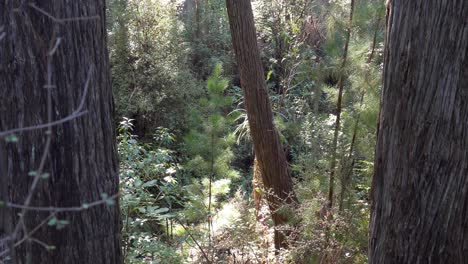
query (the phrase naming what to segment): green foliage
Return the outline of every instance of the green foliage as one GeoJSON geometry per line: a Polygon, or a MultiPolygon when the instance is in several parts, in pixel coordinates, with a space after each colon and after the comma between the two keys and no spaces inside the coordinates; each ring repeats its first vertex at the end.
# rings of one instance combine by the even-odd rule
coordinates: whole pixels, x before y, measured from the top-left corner
{"type": "Polygon", "coordinates": [[[296,184],[295,189],[301,204],[298,210],[297,241],[276,258],[269,248],[269,213],[267,209],[261,212],[260,220],[255,218],[253,206],[249,202],[252,174],[252,147],[249,138],[250,131],[233,55],[224,0],[184,1],[146,0],[142,1],[110,0],[109,38],[113,81],[118,116],[128,116],[119,125],[119,151],[121,163],[121,206],[124,217],[124,245],[127,263],[203,263],[202,249],[208,252],[214,263],[234,263],[240,255],[253,263],[264,261],[284,263],[317,263],[329,258],[340,263],[365,263],[369,212],[369,189],[372,170],[381,83],[384,4],[380,0],[356,1],[346,66],[342,67],[343,48],[348,28],[350,1],[339,0],[327,1],[283,0],[253,1],[253,6],[265,76],[276,125],[280,131],[296,184]],[[318,215],[326,203],[330,158],[336,113],[337,85],[341,77],[344,85],[341,126],[338,139],[337,196],[343,195],[343,208],[334,207],[330,212],[332,219],[318,215]],[[224,79],[221,64],[227,70],[224,79]]]}
{"type": "Polygon", "coordinates": [[[176,128],[179,135],[187,129],[191,103],[195,102],[201,91],[201,87],[187,66],[186,59],[186,47],[182,44],[173,45],[176,43],[184,43],[183,32],[178,16],[176,3],[162,0],[155,1],[149,0],[140,1],[112,0],[111,4],[111,25],[109,29],[109,37],[112,78],[115,96],[116,108],[118,116],[128,116],[134,118],[138,134],[144,135],[153,131],[158,127],[167,127],[176,128]]]}
{"type": "Polygon", "coordinates": [[[172,208],[179,203],[178,193],[180,189],[175,176],[178,166],[173,156],[173,151],[162,147],[164,145],[169,146],[175,137],[165,129],[159,129],[156,133],[155,137],[158,148],[139,142],[136,136],[131,133],[133,128],[132,119],[124,118],[119,127],[118,146],[120,161],[121,198],[120,203],[124,224],[123,232],[124,244],[124,254],[128,263],[143,263],[149,260],[157,262],[167,258],[175,261],[167,263],[177,263],[178,255],[161,241],[161,232],[160,228],[162,223],[174,216],[172,208]]]}
{"type": "Polygon", "coordinates": [[[181,17],[183,28],[183,34],[184,40],[188,43],[187,50],[187,56],[191,71],[192,71],[197,79],[204,80],[210,75],[212,70],[217,64],[222,63],[226,65],[232,65],[233,59],[233,55],[231,51],[231,38],[229,32],[229,27],[224,0],[206,0],[202,1],[186,0],[181,13],[181,17]]]}
{"type": "Polygon", "coordinates": [[[232,169],[230,164],[233,158],[233,154],[230,147],[233,143],[233,137],[229,135],[229,125],[230,121],[224,115],[225,109],[232,104],[232,100],[229,96],[225,96],[224,92],[227,87],[228,83],[221,75],[222,71],[221,66],[217,65],[207,82],[207,97],[200,100],[200,108],[194,115],[194,127],[184,139],[185,145],[184,152],[189,156],[183,167],[186,173],[190,174],[191,184],[185,187],[188,194],[188,200],[186,206],[186,210],[183,214],[191,222],[201,221],[206,218],[209,213],[209,205],[215,208],[220,206],[219,201],[229,193],[231,180],[239,177],[238,172],[232,169]],[[208,197],[211,192],[212,197],[208,197]]]}

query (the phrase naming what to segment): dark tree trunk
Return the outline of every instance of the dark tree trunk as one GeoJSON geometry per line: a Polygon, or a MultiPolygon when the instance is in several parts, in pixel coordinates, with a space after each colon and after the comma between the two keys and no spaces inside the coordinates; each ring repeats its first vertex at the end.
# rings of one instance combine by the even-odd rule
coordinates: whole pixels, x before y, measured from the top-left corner
{"type": "MultiPolygon", "coordinates": [[[[296,205],[297,201],[293,189],[293,185],[288,166],[285,154],[280,142],[279,135],[273,122],[273,116],[266,87],[264,73],[257,44],[255,28],[251,4],[249,0],[227,0],[227,7],[232,36],[233,44],[240,73],[241,81],[254,149],[258,164],[261,169],[262,181],[266,190],[272,193],[266,196],[275,226],[286,223],[290,216],[278,213],[278,208],[284,205],[296,205]]],[[[275,247],[277,248],[286,246],[285,239],[283,235],[275,231],[275,247]]]]}
{"type": "MultiPolygon", "coordinates": [[[[44,128],[18,133],[18,143],[5,143],[0,152],[6,155],[6,166],[0,169],[1,185],[9,188],[0,188],[0,197],[8,199],[10,203],[24,204],[34,178],[27,174],[38,169],[41,158],[46,157],[43,172],[51,175],[46,179],[40,179],[29,206],[40,207],[79,207],[83,204],[100,200],[103,193],[110,195],[118,193],[118,177],[115,138],[112,117],[113,107],[105,25],[105,0],[69,1],[43,0],[29,1],[0,1],[0,26],[4,26],[6,35],[0,42],[0,131],[42,124],[64,118],[79,108],[81,99],[85,97],[83,110],[88,112],[80,117],[53,127],[50,134],[44,128]],[[87,96],[84,96],[87,76],[91,76],[87,96]],[[50,148],[46,145],[50,137],[50,148]],[[48,81],[49,71],[52,78],[48,81]],[[48,148],[47,155],[42,154],[48,148]],[[54,86],[45,87],[48,83],[54,86]]],[[[113,206],[102,205],[75,212],[58,212],[57,218],[69,221],[69,225],[60,230],[45,224],[32,235],[35,240],[26,240],[17,247],[13,256],[17,263],[45,263],[49,264],[78,263],[122,263],[120,244],[120,217],[118,203],[113,206]],[[48,252],[40,242],[56,247],[48,252]]],[[[16,242],[46,219],[51,213],[27,210],[24,216],[25,231],[21,227],[15,238],[16,242]]],[[[1,228],[12,230],[8,225],[17,226],[19,210],[15,209],[8,219],[3,219],[1,228]]]]}
{"type": "Polygon", "coordinates": [[[468,256],[468,72],[468,0],[424,0],[414,1],[392,0],[388,5],[384,76],[381,111],[375,162],[375,172],[372,185],[372,206],[371,213],[369,263],[466,263],[468,256]]]}

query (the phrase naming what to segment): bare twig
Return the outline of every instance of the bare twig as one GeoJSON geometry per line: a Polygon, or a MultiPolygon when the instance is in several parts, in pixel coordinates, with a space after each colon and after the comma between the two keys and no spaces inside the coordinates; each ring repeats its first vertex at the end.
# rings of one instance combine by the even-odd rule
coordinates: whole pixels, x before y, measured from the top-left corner
{"type": "Polygon", "coordinates": [[[52,127],[72,120],[82,116],[88,112],[86,111],[81,111],[83,112],[74,113],[62,119],[47,123],[33,126],[26,127],[13,129],[1,132],[0,133],[0,138],[3,138],[9,135],[21,132],[37,130],[52,127]]]}
{"type": "Polygon", "coordinates": [[[118,193],[107,198],[96,201],[89,203],[85,203],[80,206],[70,207],[40,207],[28,206],[11,203],[7,203],[5,204],[7,207],[19,209],[24,209],[30,211],[35,211],[52,212],[56,213],[63,212],[77,212],[81,211],[100,205],[108,203],[109,200],[113,200],[117,198],[119,195],[118,193]]]}
{"type": "MultiPolygon", "coordinates": [[[[118,198],[119,194],[115,194],[107,198],[104,198],[100,200],[86,204],[86,203],[78,207],[34,207],[14,204],[10,203],[6,203],[6,206],[13,208],[22,209],[28,211],[36,211],[51,212],[49,216],[28,233],[25,232],[25,235],[18,241],[12,247],[16,247],[28,240],[34,239],[37,243],[37,239],[32,238],[32,234],[33,235],[52,218],[56,216],[57,213],[66,212],[77,212],[86,210],[90,208],[105,204],[107,204],[109,200],[113,200],[118,198]]],[[[3,257],[11,251],[11,249],[6,249],[0,253],[0,258],[3,257]]],[[[9,242],[7,241],[14,239],[11,237],[7,237],[0,240],[0,244],[3,241],[9,242]]],[[[21,225],[24,227],[24,224],[21,225]]]]}
{"type": "Polygon", "coordinates": [[[101,18],[99,16],[81,17],[61,18],[57,18],[35,4],[33,3],[29,3],[29,6],[40,13],[47,17],[53,21],[60,24],[64,24],[67,22],[77,21],[92,20],[96,20],[101,18]]]}
{"type": "MultiPolygon", "coordinates": [[[[16,247],[20,245],[24,242],[36,232],[43,226],[48,223],[48,222],[51,218],[55,216],[55,213],[52,213],[33,229],[28,233],[20,240],[16,242],[13,246],[14,247],[16,247]]],[[[1,252],[0,253],[0,258],[5,256],[9,253],[11,249],[7,249],[1,252]]]]}
{"type": "MultiPolygon", "coordinates": [[[[35,190],[40,181],[46,162],[51,144],[52,140],[52,127],[48,126],[46,133],[46,141],[43,153],[40,160],[39,167],[35,175],[28,194],[23,205],[27,207],[31,204],[33,197],[35,193],[35,190]]],[[[47,82],[46,86],[51,88],[52,84],[52,59],[53,52],[49,52],[49,54],[52,54],[47,57],[47,82]]],[[[52,122],[52,89],[48,88],[47,91],[47,121],[48,123],[52,122]]],[[[24,223],[24,218],[27,212],[27,209],[22,209],[17,223],[12,235],[13,238],[15,239],[21,227],[24,223]]],[[[56,42],[55,46],[61,42],[56,42]]]]}
{"type": "Polygon", "coordinates": [[[200,250],[202,254],[207,261],[208,263],[212,263],[203,248],[194,237],[188,229],[182,222],[175,218],[175,221],[179,223],[184,229],[192,239],[197,246],[200,250]]]}
{"type": "Polygon", "coordinates": [[[57,49],[61,42],[61,38],[59,37],[58,37],[55,43],[55,44],[51,50],[49,51],[48,56],[53,56],[55,53],[57,49]]]}
{"type": "MultiPolygon", "coordinates": [[[[0,139],[5,137],[9,135],[21,132],[30,131],[47,128],[47,129],[57,125],[62,124],[82,116],[88,112],[83,109],[85,101],[89,88],[93,70],[95,68],[92,66],[90,66],[84,88],[84,91],[79,104],[78,108],[69,115],[64,118],[54,121],[49,122],[42,124],[25,127],[8,130],[0,132],[0,139]]],[[[53,86],[49,84],[44,86],[47,88],[53,87],[53,86]]],[[[53,48],[56,49],[56,47],[53,48]]]]}
{"type": "Polygon", "coordinates": [[[42,241],[40,241],[40,240],[33,237],[29,237],[31,238],[28,238],[28,241],[34,242],[40,245],[46,249],[46,250],[50,250],[51,247],[53,247],[49,245],[42,241]]]}

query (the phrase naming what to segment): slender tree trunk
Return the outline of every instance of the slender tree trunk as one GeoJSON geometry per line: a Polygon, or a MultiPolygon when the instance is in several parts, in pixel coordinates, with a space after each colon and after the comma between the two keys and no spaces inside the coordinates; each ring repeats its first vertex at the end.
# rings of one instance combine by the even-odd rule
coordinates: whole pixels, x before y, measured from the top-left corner
{"type": "MultiPolygon", "coordinates": [[[[232,36],[233,44],[240,73],[241,81],[249,123],[255,154],[257,158],[261,169],[262,181],[268,194],[266,196],[275,226],[281,225],[286,223],[291,216],[279,213],[278,209],[285,205],[292,205],[294,208],[297,202],[293,189],[293,185],[288,166],[285,154],[281,145],[278,132],[273,122],[273,116],[266,87],[264,73],[257,44],[255,28],[252,9],[250,0],[227,0],[227,7],[232,36]]],[[[286,247],[285,237],[280,232],[275,231],[275,248],[286,247]]]]}
{"type": "MultiPolygon", "coordinates": [[[[355,164],[356,159],[353,157],[353,153],[356,143],[357,139],[357,135],[361,116],[359,112],[356,118],[355,123],[353,130],[352,141],[351,139],[350,150],[347,159],[351,161],[349,167],[350,168],[345,168],[346,172],[342,175],[340,195],[339,212],[343,211],[344,200],[348,187],[351,182],[355,164]]],[[[371,53],[366,61],[369,65],[372,61],[374,56],[377,43],[377,36],[380,29],[380,23],[381,19],[380,16],[377,20],[372,43],[371,48],[371,53]]],[[[360,101],[359,108],[361,112],[362,108],[366,91],[362,91],[360,101]]]]}
{"type": "Polygon", "coordinates": [[[378,33],[380,29],[381,21],[381,17],[379,16],[376,23],[376,27],[374,33],[372,45],[371,50],[371,52],[367,60],[367,63],[371,63],[373,59],[375,52],[377,43],[377,39],[378,33]]]}
{"type": "Polygon", "coordinates": [[[201,10],[200,12],[201,7],[200,0],[195,0],[195,22],[196,26],[195,35],[197,43],[199,40],[200,42],[201,32],[201,10]]]}
{"type": "Polygon", "coordinates": [[[209,181],[208,200],[208,222],[207,220],[208,228],[208,241],[210,250],[211,260],[213,259],[212,256],[213,251],[211,250],[212,246],[212,228],[213,224],[212,217],[213,217],[212,212],[212,190],[215,170],[214,165],[215,167],[215,156],[214,158],[215,152],[214,148],[215,146],[215,136],[214,131],[211,131],[211,136],[210,134],[211,139],[210,146],[211,144],[210,163],[209,181]]]}
{"type": "MultiPolygon", "coordinates": [[[[0,171],[6,171],[6,175],[1,175],[1,186],[8,186],[7,194],[2,187],[0,196],[15,204],[24,204],[27,196],[32,193],[30,207],[79,207],[86,203],[101,200],[101,194],[118,194],[118,177],[115,138],[112,117],[113,107],[105,24],[105,0],[69,1],[41,0],[33,1],[0,1],[0,25],[5,27],[6,36],[0,43],[0,131],[42,124],[66,117],[78,109],[82,103],[86,114],[46,130],[36,129],[17,134],[18,142],[6,143],[0,152],[6,153],[6,163],[0,171]],[[36,178],[27,175],[38,169],[44,157],[44,173],[49,176],[39,180],[35,188],[33,183],[36,178]]],[[[49,212],[26,210],[23,219],[17,215],[21,210],[15,210],[3,225],[19,226],[15,242],[39,226],[37,231],[17,247],[13,257],[20,263],[43,263],[52,264],[75,263],[122,263],[120,239],[120,216],[118,202],[113,206],[102,205],[75,212],[59,211],[55,216],[60,220],[66,220],[70,222],[62,229],[40,224],[50,216],[49,212]],[[46,251],[45,245],[54,246],[55,250],[46,251]]]]}
{"type": "Polygon", "coordinates": [[[384,58],[385,62],[381,109],[375,160],[375,169],[372,186],[372,203],[370,224],[369,263],[466,263],[468,256],[468,151],[468,0],[445,1],[441,0],[408,1],[392,0],[389,4],[384,58]]]}
{"type": "Polygon", "coordinates": [[[355,0],[351,0],[351,4],[349,22],[347,31],[344,49],[342,57],[342,62],[340,70],[340,75],[338,83],[338,89],[339,87],[338,96],[336,107],[336,118],[334,131],[334,135],[332,143],[332,149],[330,167],[329,187],[328,200],[328,206],[330,209],[333,207],[334,197],[334,189],[336,169],[338,138],[339,133],[341,124],[342,100],[344,88],[344,82],[345,77],[343,72],[345,67],[347,63],[348,51],[350,39],[351,34],[355,0]]]}
{"type": "MultiPolygon", "coordinates": [[[[343,170],[341,181],[341,185],[339,205],[339,211],[342,212],[344,208],[344,200],[348,187],[351,182],[355,164],[355,159],[353,155],[357,139],[357,135],[360,121],[360,111],[356,118],[353,130],[353,133],[347,160],[343,170]],[[347,166],[348,164],[349,162],[349,166],[347,166]]],[[[361,112],[365,94],[364,90],[361,94],[359,109],[361,112]]]]}

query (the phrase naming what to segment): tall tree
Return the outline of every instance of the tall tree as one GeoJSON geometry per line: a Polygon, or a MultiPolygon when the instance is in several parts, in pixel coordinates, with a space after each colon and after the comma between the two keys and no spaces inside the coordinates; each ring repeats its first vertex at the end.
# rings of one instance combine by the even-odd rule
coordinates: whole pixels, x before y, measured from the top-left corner
{"type": "Polygon", "coordinates": [[[351,34],[353,17],[354,10],[355,0],[351,0],[350,7],[350,13],[347,31],[346,32],[346,37],[342,56],[341,61],[340,73],[338,83],[338,96],[336,106],[336,118],[334,130],[334,135],[332,143],[331,157],[330,168],[329,185],[328,200],[328,206],[331,210],[334,202],[334,191],[336,168],[337,155],[338,139],[341,123],[342,105],[342,101],[344,89],[344,85],[346,76],[343,72],[346,66],[348,58],[348,52],[351,34]]]}
{"type": "Polygon", "coordinates": [[[122,263],[120,243],[120,218],[118,206],[105,206],[112,200],[107,200],[96,207],[94,203],[118,193],[118,178],[115,139],[112,118],[113,107],[105,24],[105,0],[69,1],[39,0],[33,1],[0,1],[0,23],[4,30],[4,37],[0,42],[0,140],[4,140],[8,130],[19,128],[15,138],[10,134],[0,150],[5,161],[1,163],[1,185],[9,188],[1,188],[0,197],[9,199],[2,204],[14,209],[8,218],[0,221],[4,225],[1,229],[12,232],[0,236],[10,235],[16,248],[10,247],[10,254],[17,263],[122,263]],[[55,126],[45,125],[52,122],[56,122],[55,126]]]}
{"type": "Polygon", "coordinates": [[[468,228],[468,135],[468,25],[467,20],[468,2],[464,0],[444,1],[436,0],[412,1],[388,0],[384,76],[380,120],[375,161],[375,172],[372,185],[372,196],[373,202],[371,211],[369,263],[465,263],[468,258],[468,228]]]}
{"type": "MultiPolygon", "coordinates": [[[[235,54],[240,73],[241,84],[244,96],[249,125],[256,158],[261,170],[262,181],[266,190],[271,193],[266,196],[275,226],[285,224],[288,220],[288,216],[279,212],[278,209],[284,205],[295,205],[297,201],[294,193],[293,186],[286,157],[280,141],[279,135],[273,121],[273,116],[266,87],[264,72],[257,44],[253,14],[250,0],[227,0],[227,8],[235,54]]],[[[275,246],[277,249],[281,247],[287,246],[284,235],[275,229],[275,246]]]]}

